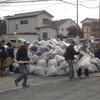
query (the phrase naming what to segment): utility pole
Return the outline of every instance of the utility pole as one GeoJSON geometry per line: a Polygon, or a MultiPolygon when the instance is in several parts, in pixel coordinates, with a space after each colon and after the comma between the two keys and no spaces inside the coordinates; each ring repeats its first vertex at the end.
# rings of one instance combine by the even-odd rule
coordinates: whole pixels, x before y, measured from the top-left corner
{"type": "Polygon", "coordinates": [[[78,0],[77,1],[77,37],[78,35],[78,0]]]}
{"type": "Polygon", "coordinates": [[[77,1],[77,31],[76,42],[79,43],[79,38],[78,27],[78,0],[77,1]]]}
{"type": "Polygon", "coordinates": [[[99,1],[99,48],[100,46],[100,0],[99,1]]]}

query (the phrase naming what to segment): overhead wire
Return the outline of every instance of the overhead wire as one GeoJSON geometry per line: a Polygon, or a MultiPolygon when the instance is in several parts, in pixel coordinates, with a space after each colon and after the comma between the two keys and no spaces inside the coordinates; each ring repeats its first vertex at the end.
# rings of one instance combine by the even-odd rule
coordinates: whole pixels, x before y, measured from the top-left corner
{"type": "MultiPolygon", "coordinates": [[[[63,0],[55,0],[55,1],[60,1],[64,3],[67,3],[67,4],[74,5],[76,6],[77,4],[76,3],[67,2],[63,0]]],[[[33,0],[30,1],[16,1],[16,2],[14,1],[14,2],[10,2],[10,3],[24,3],[27,2],[27,3],[29,2],[30,3],[30,2],[33,2],[33,0]]],[[[95,8],[98,8],[99,6],[96,6],[96,7],[89,7],[82,4],[79,4],[81,6],[85,7],[85,8],[88,8],[88,9],[95,9],[95,8]]],[[[20,12],[20,11],[4,10],[4,9],[0,9],[4,11],[20,12]]],[[[51,1],[51,0],[46,0],[46,1],[51,1]]],[[[38,2],[41,1],[41,0],[37,1],[38,2]]],[[[57,4],[57,3],[53,3],[53,4],[57,4]]],[[[30,10],[27,10],[27,11],[30,11],[30,10]]],[[[43,2],[44,0],[42,0],[43,2]]],[[[35,3],[36,1],[34,1],[35,3]]],[[[39,9],[41,9],[40,7],[39,9]]],[[[94,0],[91,1],[94,1],[94,0]]],[[[48,9],[48,6],[47,6],[48,9]]],[[[52,6],[49,6],[52,7],[52,6]]],[[[7,3],[9,3],[7,2],[7,3]]],[[[23,6],[25,6],[23,5],[23,6]]],[[[0,2],[1,3],[1,2],[0,2]]],[[[27,5],[28,6],[28,5],[27,5]]],[[[32,10],[32,9],[31,9],[32,10]]]]}

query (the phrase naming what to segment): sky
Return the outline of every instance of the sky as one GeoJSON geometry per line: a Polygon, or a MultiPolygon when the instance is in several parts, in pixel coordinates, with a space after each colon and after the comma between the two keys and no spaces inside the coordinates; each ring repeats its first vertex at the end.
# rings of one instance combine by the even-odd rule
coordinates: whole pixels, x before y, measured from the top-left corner
{"type": "Polygon", "coordinates": [[[70,18],[76,22],[77,22],[77,16],[78,18],[78,24],[81,25],[81,23],[80,22],[86,18],[95,18],[99,19],[99,0],[78,0],[78,17],[77,14],[77,0],[51,0],[52,1],[46,0],[42,0],[44,1],[38,0],[25,0],[28,1],[36,1],[34,2],[27,2],[22,3],[21,1],[26,1],[24,0],[14,0],[12,1],[19,2],[21,3],[7,3],[5,4],[1,3],[1,1],[5,1],[4,0],[0,0],[0,14],[0,18],[3,18],[3,16],[14,15],[14,14],[23,13],[30,12],[34,11],[45,10],[54,16],[53,20],[57,20],[70,18]]]}

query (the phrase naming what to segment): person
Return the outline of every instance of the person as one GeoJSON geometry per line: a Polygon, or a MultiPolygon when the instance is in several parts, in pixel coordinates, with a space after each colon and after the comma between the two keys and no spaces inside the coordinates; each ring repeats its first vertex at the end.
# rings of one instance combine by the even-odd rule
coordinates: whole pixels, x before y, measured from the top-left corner
{"type": "MultiPolygon", "coordinates": [[[[7,43],[8,49],[7,47],[8,57],[10,57],[14,58],[14,48],[12,46],[11,42],[9,42],[7,43]]],[[[13,70],[13,66],[12,63],[9,67],[9,72],[10,70],[9,74],[14,74],[13,70]]]]}
{"type": "Polygon", "coordinates": [[[6,71],[4,67],[3,69],[3,64],[4,60],[8,57],[8,55],[5,48],[4,43],[5,45],[5,40],[1,40],[0,43],[0,61],[1,73],[2,75],[6,75],[6,71]]]}
{"type": "Polygon", "coordinates": [[[74,41],[71,41],[71,44],[67,47],[65,55],[65,59],[68,63],[69,65],[69,80],[75,80],[74,75],[74,70],[73,65],[74,55],[78,55],[79,53],[80,52],[76,52],[74,48],[75,44],[76,45],[74,41]]]}
{"type": "MultiPolygon", "coordinates": [[[[90,53],[89,52],[87,48],[88,47],[87,43],[83,43],[83,45],[81,49],[83,51],[86,53],[90,53]]],[[[79,68],[78,71],[78,77],[81,78],[83,78],[81,76],[82,72],[82,68],[79,68]]],[[[88,77],[89,77],[89,73],[88,69],[84,69],[85,71],[85,76],[88,77]]],[[[79,58],[80,60],[83,55],[83,54],[80,53],[79,58]]]]}
{"type": "Polygon", "coordinates": [[[99,49],[95,52],[94,56],[95,54],[95,58],[96,57],[100,59],[100,49],[99,49]]]}
{"type": "MultiPolygon", "coordinates": [[[[27,87],[25,86],[30,86],[28,85],[27,84],[28,73],[26,64],[28,63],[19,63],[20,74],[15,80],[15,85],[18,86],[18,82],[20,82],[23,78],[23,81],[22,86],[27,87]]],[[[23,44],[19,49],[16,56],[17,61],[28,61],[31,59],[28,58],[28,54],[27,50],[30,43],[28,41],[24,41],[23,44]]]]}

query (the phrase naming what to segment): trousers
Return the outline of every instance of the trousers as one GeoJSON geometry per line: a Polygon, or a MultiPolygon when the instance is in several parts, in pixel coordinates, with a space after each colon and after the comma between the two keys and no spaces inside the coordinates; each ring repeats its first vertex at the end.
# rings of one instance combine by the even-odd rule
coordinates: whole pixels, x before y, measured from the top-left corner
{"type": "Polygon", "coordinates": [[[68,72],[69,76],[69,79],[72,79],[74,76],[74,71],[73,64],[73,60],[67,60],[69,67],[69,74],[68,72]]]}
{"type": "MultiPolygon", "coordinates": [[[[81,76],[82,72],[82,68],[79,68],[78,72],[78,76],[81,76]]],[[[89,74],[88,69],[84,69],[85,71],[85,76],[89,76],[89,74]]]]}
{"type": "Polygon", "coordinates": [[[21,81],[23,78],[23,82],[22,85],[26,85],[27,83],[28,73],[26,64],[20,64],[19,62],[20,75],[15,79],[15,83],[16,81],[17,83],[21,81]]]}

